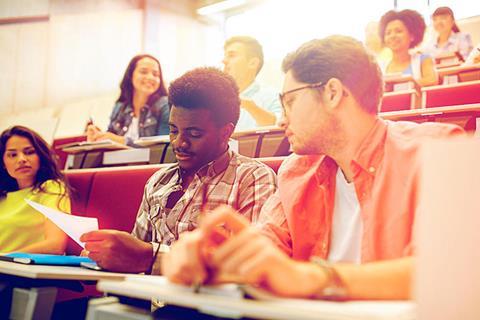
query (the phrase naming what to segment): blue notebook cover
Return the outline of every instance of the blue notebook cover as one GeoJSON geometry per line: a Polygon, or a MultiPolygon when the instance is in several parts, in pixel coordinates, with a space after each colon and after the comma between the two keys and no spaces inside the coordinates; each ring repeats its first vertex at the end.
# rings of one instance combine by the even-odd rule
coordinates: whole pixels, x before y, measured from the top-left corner
{"type": "Polygon", "coordinates": [[[13,259],[9,261],[11,261],[26,264],[52,265],[69,266],[79,266],[83,262],[94,263],[94,261],[87,257],[58,255],[42,254],[18,253],[11,253],[4,256],[13,259]]]}

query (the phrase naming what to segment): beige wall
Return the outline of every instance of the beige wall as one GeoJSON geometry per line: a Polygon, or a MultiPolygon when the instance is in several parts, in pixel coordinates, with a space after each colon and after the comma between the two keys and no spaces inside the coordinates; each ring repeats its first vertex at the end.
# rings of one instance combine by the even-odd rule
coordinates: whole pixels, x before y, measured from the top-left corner
{"type": "Polygon", "coordinates": [[[56,108],[75,99],[98,95],[116,89],[128,61],[135,54],[141,51],[142,12],[137,9],[111,13],[106,12],[98,13],[54,15],[46,22],[13,24],[0,26],[0,67],[2,71],[0,81],[0,114],[19,113],[28,110],[50,107],[56,108]]]}
{"type": "Polygon", "coordinates": [[[81,8],[81,2],[75,0],[77,7],[71,9],[67,2],[63,2],[63,7],[51,8],[49,20],[43,22],[6,24],[0,26],[0,100],[0,131],[15,123],[31,126],[36,131],[45,132],[47,141],[53,137],[80,134],[89,115],[95,116],[98,124],[105,128],[116,97],[118,96],[118,87],[129,60],[135,55],[145,50],[159,58],[163,66],[165,79],[169,82],[191,68],[207,64],[210,56],[206,49],[212,38],[221,38],[221,30],[197,21],[191,16],[177,12],[171,12],[163,8],[151,8],[154,13],[150,18],[142,9],[114,6],[117,4],[104,0],[105,5],[112,5],[111,9],[91,8],[93,1],[85,8],[81,8]]]}

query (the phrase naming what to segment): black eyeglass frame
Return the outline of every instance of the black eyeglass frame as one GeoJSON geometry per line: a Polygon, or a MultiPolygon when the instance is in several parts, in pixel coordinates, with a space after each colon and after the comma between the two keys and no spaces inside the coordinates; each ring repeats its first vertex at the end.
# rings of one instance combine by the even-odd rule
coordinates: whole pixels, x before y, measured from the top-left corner
{"type": "Polygon", "coordinates": [[[319,83],[311,84],[303,86],[293,89],[287,91],[279,94],[279,98],[281,106],[282,106],[284,116],[286,113],[286,107],[284,101],[284,99],[288,94],[305,89],[313,89],[322,87],[327,84],[325,83],[321,82],[317,82],[319,83]]]}

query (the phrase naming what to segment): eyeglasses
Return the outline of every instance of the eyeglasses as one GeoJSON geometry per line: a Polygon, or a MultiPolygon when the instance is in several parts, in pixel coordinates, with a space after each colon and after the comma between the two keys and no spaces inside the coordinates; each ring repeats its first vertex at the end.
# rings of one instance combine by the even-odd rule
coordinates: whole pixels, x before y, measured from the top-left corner
{"type": "Polygon", "coordinates": [[[291,93],[305,89],[310,89],[319,88],[325,85],[324,83],[320,82],[319,83],[311,84],[296,88],[279,94],[279,97],[283,111],[283,114],[286,115],[286,107],[288,106],[286,102],[285,101],[286,96],[291,93]]]}

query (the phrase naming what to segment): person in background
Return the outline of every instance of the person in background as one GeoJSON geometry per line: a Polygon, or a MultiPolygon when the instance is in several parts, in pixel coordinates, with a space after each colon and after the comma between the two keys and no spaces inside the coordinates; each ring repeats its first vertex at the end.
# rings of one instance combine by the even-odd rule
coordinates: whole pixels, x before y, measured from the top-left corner
{"type": "Polygon", "coordinates": [[[255,39],[247,36],[235,36],[226,40],[224,47],[224,71],[235,79],[240,92],[241,106],[240,117],[236,127],[237,131],[253,129],[263,126],[275,125],[281,116],[281,107],[278,98],[278,92],[259,84],[255,79],[263,66],[264,60],[262,45],[255,39]]]}
{"type": "Polygon", "coordinates": [[[467,58],[465,62],[465,65],[477,64],[480,63],[480,42],[472,51],[467,58]]]}
{"type": "Polygon", "coordinates": [[[410,52],[422,42],[426,25],[421,15],[415,10],[406,10],[398,11],[390,10],[381,17],[379,28],[379,33],[383,42],[392,52],[392,59],[381,66],[383,70],[384,74],[394,74],[411,75],[420,86],[429,86],[438,84],[438,76],[434,67],[434,62],[432,58],[425,54],[410,52]]]}
{"type": "Polygon", "coordinates": [[[198,284],[210,279],[230,279],[259,286],[281,296],[323,299],[409,299],[416,242],[413,233],[419,201],[418,190],[421,159],[421,147],[425,138],[442,138],[463,134],[463,130],[456,125],[435,123],[391,122],[383,120],[376,115],[383,92],[382,76],[374,57],[368,53],[359,41],[347,36],[332,36],[307,42],[283,60],[285,77],[281,101],[285,112],[281,124],[295,153],[283,161],[279,171],[277,192],[264,204],[258,220],[251,226],[231,208],[224,206],[216,209],[202,220],[199,228],[182,236],[173,246],[162,262],[162,271],[171,281],[184,284],[198,284]],[[216,246],[208,245],[219,224],[231,232],[231,237],[216,246]]]}
{"type": "Polygon", "coordinates": [[[122,144],[133,146],[133,142],[140,137],[163,135],[168,135],[168,121],[170,109],[168,101],[167,92],[163,78],[160,63],[155,57],[147,54],[141,54],[132,58],[128,65],[120,85],[121,92],[112,112],[107,132],[102,132],[93,123],[88,125],[87,130],[87,141],[95,141],[109,139],[122,144]]]}
{"type": "Polygon", "coordinates": [[[240,101],[238,97],[238,89],[232,77],[214,68],[198,68],[186,73],[170,84],[169,99],[172,105],[169,122],[171,143],[178,162],[160,169],[148,180],[132,234],[113,230],[103,230],[86,233],[81,237],[89,256],[105,269],[124,272],[151,272],[152,261],[156,259],[158,252],[165,252],[184,232],[194,230],[198,225],[198,221],[202,212],[222,204],[232,206],[248,220],[257,220],[262,204],[276,191],[276,176],[272,169],[258,161],[240,155],[228,148],[228,142],[238,120],[240,109],[240,101]]]}
{"type": "Polygon", "coordinates": [[[3,131],[0,137],[0,153],[2,157],[2,164],[0,168],[0,253],[13,252],[42,253],[49,254],[64,254],[67,242],[67,237],[64,232],[29,205],[24,199],[28,199],[66,213],[70,213],[69,187],[58,167],[54,155],[49,146],[37,133],[23,126],[14,126],[3,131]]]}
{"type": "Polygon", "coordinates": [[[428,54],[435,58],[448,54],[459,53],[464,61],[466,60],[473,47],[470,34],[461,32],[456,23],[452,9],[448,7],[439,7],[433,12],[432,17],[433,27],[436,32],[435,37],[428,42],[422,49],[423,52],[428,54]]]}
{"type": "Polygon", "coordinates": [[[366,47],[374,54],[379,64],[387,62],[391,60],[392,56],[391,50],[383,45],[383,41],[379,38],[378,27],[379,23],[376,21],[371,21],[366,25],[365,30],[365,38],[364,42],[366,47]]]}

